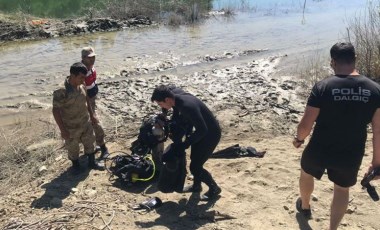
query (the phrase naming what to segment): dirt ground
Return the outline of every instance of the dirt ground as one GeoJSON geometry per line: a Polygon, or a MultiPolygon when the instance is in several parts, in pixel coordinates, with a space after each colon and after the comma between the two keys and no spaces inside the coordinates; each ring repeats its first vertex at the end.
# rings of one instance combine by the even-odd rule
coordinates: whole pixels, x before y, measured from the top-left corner
{"type": "MultiPolygon", "coordinates": [[[[299,161],[303,149],[294,149],[291,143],[295,128],[304,108],[305,100],[297,94],[304,86],[300,80],[290,76],[280,76],[276,74],[278,65],[283,57],[269,57],[242,65],[193,74],[187,76],[163,75],[147,79],[132,77],[100,83],[99,115],[107,132],[108,147],[114,155],[122,151],[127,152],[131,142],[135,139],[142,117],[159,111],[158,107],[152,104],[149,99],[155,85],[173,83],[201,98],[214,112],[222,127],[223,136],[217,150],[236,144],[247,147],[251,146],[260,151],[267,151],[266,155],[262,158],[209,159],[205,166],[212,174],[222,189],[221,198],[212,202],[199,201],[199,194],[163,193],[157,191],[156,180],[127,187],[109,181],[109,174],[105,171],[86,170],[79,174],[74,174],[70,169],[70,163],[64,150],[57,148],[53,162],[40,172],[40,176],[11,190],[0,198],[0,229],[189,229],[218,229],[327,229],[329,222],[329,208],[332,196],[332,185],[325,176],[316,183],[312,204],[313,219],[307,222],[295,211],[295,202],[298,196],[299,161]],[[135,211],[131,207],[151,197],[159,197],[163,202],[162,206],[149,212],[135,211]]],[[[341,229],[380,229],[378,218],[380,211],[377,204],[371,200],[366,192],[358,184],[352,188],[349,207],[341,225],[341,229]]],[[[371,158],[371,135],[368,136],[367,151],[359,176],[363,176],[371,158]]],[[[35,145],[63,145],[58,134],[52,138],[43,140],[35,145]]],[[[54,124],[50,114],[41,119],[54,124]]],[[[191,177],[185,183],[191,183],[191,177]]],[[[51,113],[48,107],[46,114],[51,113]]],[[[207,186],[203,185],[204,192],[207,186]]]]}

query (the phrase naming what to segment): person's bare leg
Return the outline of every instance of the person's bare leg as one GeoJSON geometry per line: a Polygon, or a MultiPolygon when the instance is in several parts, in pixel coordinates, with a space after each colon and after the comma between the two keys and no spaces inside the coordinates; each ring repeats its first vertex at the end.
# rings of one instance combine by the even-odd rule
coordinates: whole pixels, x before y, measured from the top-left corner
{"type": "Polygon", "coordinates": [[[299,181],[300,197],[301,195],[302,205],[302,209],[310,209],[310,201],[311,195],[314,189],[314,179],[311,175],[306,173],[305,171],[301,169],[301,173],[299,181]]]}
{"type": "Polygon", "coordinates": [[[349,196],[349,188],[342,187],[335,184],[334,185],[334,192],[333,199],[331,204],[330,223],[330,230],[336,230],[338,227],[343,217],[344,216],[348,206],[349,196]]]}

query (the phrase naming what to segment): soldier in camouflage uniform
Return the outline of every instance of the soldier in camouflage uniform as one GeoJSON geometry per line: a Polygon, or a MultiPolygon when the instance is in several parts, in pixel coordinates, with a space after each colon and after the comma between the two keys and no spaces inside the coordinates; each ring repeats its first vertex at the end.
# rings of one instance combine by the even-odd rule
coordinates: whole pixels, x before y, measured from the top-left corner
{"type": "Polygon", "coordinates": [[[83,84],[87,73],[87,69],[85,65],[79,62],[73,64],[70,69],[70,76],[65,79],[64,86],[54,91],[53,96],[53,115],[56,122],[60,129],[62,138],[65,140],[65,146],[68,151],[68,157],[72,162],[73,168],[77,170],[80,169],[79,159],[79,150],[80,152],[79,144],[82,143],[84,147],[84,152],[88,157],[89,168],[102,170],[104,168],[98,165],[95,159],[95,138],[92,125],[92,122],[96,122],[96,119],[93,115],[92,110],[87,100],[87,95],[86,90],[83,84]]]}

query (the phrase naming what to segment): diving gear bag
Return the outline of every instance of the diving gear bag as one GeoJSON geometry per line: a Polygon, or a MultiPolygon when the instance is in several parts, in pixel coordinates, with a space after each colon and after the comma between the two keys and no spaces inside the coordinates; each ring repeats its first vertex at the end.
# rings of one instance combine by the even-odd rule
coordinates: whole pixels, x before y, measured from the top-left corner
{"type": "Polygon", "coordinates": [[[134,183],[140,181],[150,181],[155,175],[155,165],[150,155],[146,156],[132,155],[125,154],[123,155],[117,155],[105,161],[111,161],[110,166],[106,167],[107,171],[111,174],[110,181],[112,177],[117,177],[117,179],[127,184],[134,183]]]}
{"type": "MultiPolygon", "coordinates": [[[[159,191],[166,193],[178,192],[178,193],[182,192],[185,183],[186,175],[186,158],[185,154],[172,154],[173,159],[170,161],[164,163],[162,167],[160,172],[158,184],[157,186],[159,191]]],[[[168,152],[173,150],[173,144],[170,144],[165,150],[164,154],[168,154],[168,152]]]]}

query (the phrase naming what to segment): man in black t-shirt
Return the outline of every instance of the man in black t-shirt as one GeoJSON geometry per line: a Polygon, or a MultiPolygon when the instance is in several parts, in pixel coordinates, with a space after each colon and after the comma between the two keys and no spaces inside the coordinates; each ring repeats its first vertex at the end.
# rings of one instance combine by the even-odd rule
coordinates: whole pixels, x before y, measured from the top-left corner
{"type": "MultiPolygon", "coordinates": [[[[193,185],[185,188],[183,192],[201,192],[201,182],[204,182],[210,189],[202,196],[202,200],[210,200],[218,197],[221,192],[221,188],[216,183],[209,172],[203,168],[204,163],[208,160],[219,142],[221,137],[221,130],[218,122],[213,114],[203,102],[193,95],[186,93],[175,94],[169,87],[162,85],[155,88],[151,98],[151,102],[156,102],[161,108],[168,109],[175,108],[173,113],[177,113],[177,116],[181,117],[181,122],[195,129],[195,132],[187,133],[185,141],[178,140],[174,142],[175,151],[170,151],[173,153],[182,153],[191,146],[190,165],[190,170],[194,177],[193,185]]],[[[175,156],[169,156],[165,153],[162,158],[162,162],[170,161],[175,156]]]]}
{"type": "Polygon", "coordinates": [[[380,86],[371,80],[359,74],[355,68],[356,55],[354,47],[349,43],[337,43],[330,49],[331,65],[335,74],[315,84],[308,100],[305,112],[297,130],[297,134],[293,141],[293,145],[297,148],[301,146],[306,138],[310,133],[315,122],[314,130],[310,140],[302,155],[301,162],[301,172],[299,184],[300,188],[300,197],[296,204],[297,210],[307,218],[311,218],[310,198],[314,188],[314,178],[320,179],[326,170],[330,181],[334,182],[334,193],[331,207],[330,230],[337,229],[347,209],[349,197],[349,187],[356,184],[358,172],[363,158],[367,136],[367,125],[372,122],[373,136],[373,156],[371,168],[380,166],[380,86]]]}

